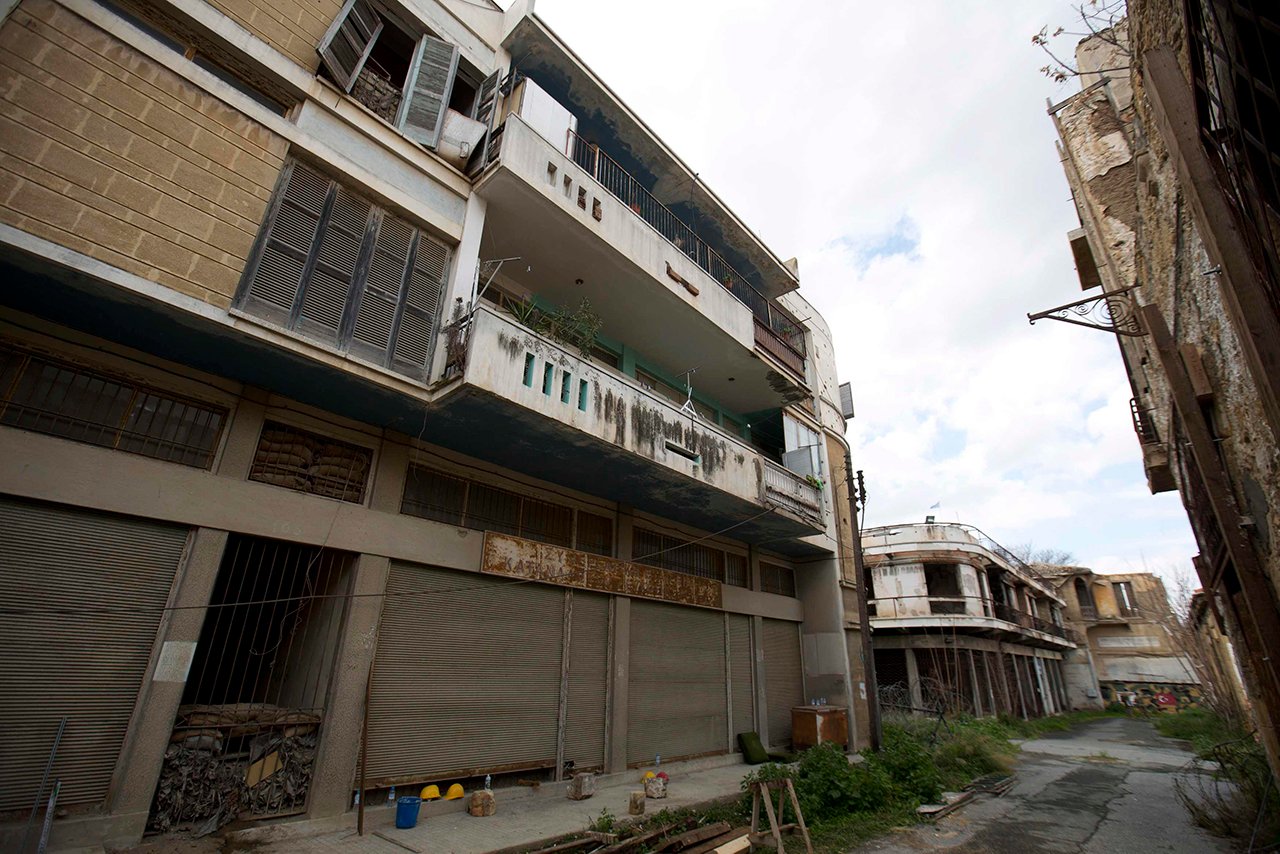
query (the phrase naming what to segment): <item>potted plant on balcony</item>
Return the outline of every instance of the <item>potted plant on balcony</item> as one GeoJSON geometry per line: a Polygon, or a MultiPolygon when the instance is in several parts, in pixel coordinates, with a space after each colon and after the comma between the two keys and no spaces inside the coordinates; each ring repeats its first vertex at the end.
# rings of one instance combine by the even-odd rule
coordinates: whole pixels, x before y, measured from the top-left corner
{"type": "Polygon", "coordinates": [[[805,481],[816,489],[821,490],[825,488],[825,482],[820,478],[812,474],[805,475],[805,481]]]}

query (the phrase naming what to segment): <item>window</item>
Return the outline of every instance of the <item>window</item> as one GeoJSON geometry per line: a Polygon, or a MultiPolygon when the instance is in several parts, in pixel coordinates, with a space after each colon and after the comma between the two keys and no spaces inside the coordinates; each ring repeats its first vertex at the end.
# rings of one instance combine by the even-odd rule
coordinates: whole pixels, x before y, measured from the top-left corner
{"type": "Polygon", "coordinates": [[[607,556],[613,552],[613,523],[611,519],[557,503],[533,498],[494,486],[420,466],[411,466],[401,506],[402,513],[467,528],[499,532],[607,556]]]}
{"type": "Polygon", "coordinates": [[[745,557],[727,552],[721,549],[663,534],[653,530],[637,526],[634,530],[633,557],[634,562],[717,581],[735,586],[748,587],[749,583],[745,557]]]}
{"type": "Polygon", "coordinates": [[[820,451],[820,437],[818,433],[801,422],[785,414],[783,418],[784,444],[785,449],[782,457],[783,465],[788,469],[798,474],[806,476],[821,477],[822,469],[820,451]]]}
{"type": "Polygon", "coordinates": [[[1112,586],[1115,593],[1115,597],[1119,612],[1123,616],[1131,616],[1136,615],[1138,609],[1131,582],[1114,582],[1112,586]]]}
{"type": "Polygon", "coordinates": [[[212,462],[225,416],[225,410],[150,388],[124,378],[0,345],[0,424],[10,426],[195,467],[208,468],[212,462]]]}
{"type": "Polygon", "coordinates": [[[791,568],[776,564],[761,562],[761,591],[768,593],[791,597],[796,597],[795,574],[791,568]]]}
{"type": "MultiPolygon", "coordinates": [[[[481,122],[480,136],[486,135],[493,108],[499,73],[481,79],[479,72],[460,63],[459,48],[392,14],[389,8],[366,0],[348,0],[318,47],[324,68],[333,82],[409,138],[431,149],[439,145],[449,109],[460,117],[481,122]]],[[[463,165],[472,151],[470,143],[462,156],[463,165]]]]}
{"type": "Polygon", "coordinates": [[[288,163],[260,234],[237,299],[238,307],[336,348],[419,380],[425,378],[432,348],[437,312],[451,257],[449,246],[298,161],[288,163]]]}
{"type": "Polygon", "coordinates": [[[930,612],[934,614],[965,614],[965,603],[961,601],[947,601],[963,597],[957,566],[953,564],[926,564],[924,566],[927,595],[930,599],[930,612]]]}
{"type": "Polygon", "coordinates": [[[249,475],[250,480],[267,483],[307,493],[359,504],[363,502],[365,488],[372,461],[372,453],[370,449],[268,420],[264,426],[249,475]]]}
{"type": "Polygon", "coordinates": [[[710,423],[714,424],[718,423],[717,413],[715,409],[690,396],[688,390],[682,390],[658,378],[654,375],[638,368],[635,377],[644,388],[664,398],[677,407],[684,407],[687,402],[691,402],[694,410],[701,418],[710,423]]]}

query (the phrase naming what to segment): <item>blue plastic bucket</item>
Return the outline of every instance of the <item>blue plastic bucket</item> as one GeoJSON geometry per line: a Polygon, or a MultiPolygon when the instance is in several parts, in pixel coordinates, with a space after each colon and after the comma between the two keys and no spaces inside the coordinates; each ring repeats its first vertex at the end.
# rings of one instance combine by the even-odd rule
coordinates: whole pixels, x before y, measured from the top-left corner
{"type": "Polygon", "coordinates": [[[416,826],[422,801],[420,797],[412,796],[399,797],[397,802],[395,826],[399,829],[408,829],[416,826]]]}

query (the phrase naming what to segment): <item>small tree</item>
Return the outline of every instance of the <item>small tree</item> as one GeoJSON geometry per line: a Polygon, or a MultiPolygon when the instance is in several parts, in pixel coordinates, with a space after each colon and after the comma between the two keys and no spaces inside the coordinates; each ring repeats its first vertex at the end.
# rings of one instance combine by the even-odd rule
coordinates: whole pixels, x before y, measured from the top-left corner
{"type": "MultiPolygon", "coordinates": [[[[1127,11],[1125,0],[1091,0],[1073,7],[1085,29],[1081,31],[1069,31],[1060,25],[1050,32],[1047,25],[1032,37],[1032,43],[1040,48],[1052,61],[1040,69],[1045,76],[1060,83],[1081,73],[1073,61],[1064,60],[1054,49],[1054,42],[1063,36],[1074,37],[1080,39],[1096,37],[1115,45],[1126,57],[1130,55],[1127,44],[1121,42],[1116,34],[1116,27],[1125,20],[1127,11]]],[[[1118,71],[1129,70],[1127,65],[1122,67],[1099,69],[1099,71],[1118,71]]]]}

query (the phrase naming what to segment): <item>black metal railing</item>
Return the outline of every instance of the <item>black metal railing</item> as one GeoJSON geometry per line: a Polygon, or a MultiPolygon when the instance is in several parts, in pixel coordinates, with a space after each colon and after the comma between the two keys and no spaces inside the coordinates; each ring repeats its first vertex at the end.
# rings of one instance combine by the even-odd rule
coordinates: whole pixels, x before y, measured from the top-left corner
{"type": "MultiPolygon", "coordinates": [[[[645,187],[598,146],[585,140],[570,129],[567,133],[566,154],[579,166],[588,172],[607,190],[699,266],[749,308],[758,321],[757,328],[776,339],[777,349],[790,353],[788,365],[797,357],[800,361],[801,375],[806,351],[802,327],[751,285],[743,274],[739,273],[673,212],[649,192],[645,187]]],[[[775,347],[768,347],[776,356],[775,347]]]]}
{"type": "Polygon", "coordinates": [[[1130,408],[1134,429],[1142,445],[1159,444],[1159,439],[1151,414],[1151,410],[1141,408],[1135,398],[1130,399],[1130,408]]]}

